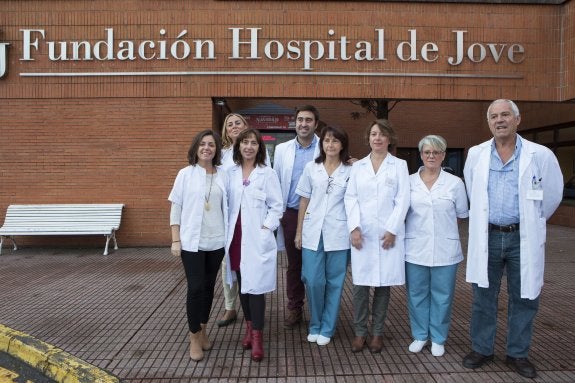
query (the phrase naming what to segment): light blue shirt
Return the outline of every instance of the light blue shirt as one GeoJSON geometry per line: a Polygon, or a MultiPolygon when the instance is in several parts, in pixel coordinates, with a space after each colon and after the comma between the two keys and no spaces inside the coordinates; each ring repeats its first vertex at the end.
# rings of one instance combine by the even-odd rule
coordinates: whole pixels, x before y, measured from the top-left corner
{"type": "Polygon", "coordinates": [[[314,154],[317,141],[317,137],[315,135],[310,145],[306,147],[303,147],[296,138],[295,141],[295,152],[294,163],[291,178],[290,187],[287,200],[287,208],[299,209],[300,196],[296,193],[296,189],[306,164],[314,160],[313,156],[314,154]]]}
{"type": "Polygon", "coordinates": [[[518,188],[519,172],[519,160],[521,148],[521,140],[517,137],[516,142],[515,152],[505,165],[503,163],[496,149],[494,140],[491,149],[490,166],[488,186],[489,212],[489,223],[500,225],[507,225],[519,223],[520,219],[519,212],[519,192],[518,188]]]}

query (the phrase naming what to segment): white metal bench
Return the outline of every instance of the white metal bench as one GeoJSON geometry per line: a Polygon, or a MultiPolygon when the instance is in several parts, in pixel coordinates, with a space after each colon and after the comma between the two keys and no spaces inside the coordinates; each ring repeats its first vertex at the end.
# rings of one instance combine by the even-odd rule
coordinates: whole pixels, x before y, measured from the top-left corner
{"type": "Polygon", "coordinates": [[[30,205],[10,205],[7,210],[4,223],[0,230],[0,255],[4,237],[12,239],[14,250],[18,250],[14,237],[40,235],[45,236],[68,235],[106,235],[106,243],[103,255],[108,255],[108,247],[111,238],[114,242],[114,249],[118,249],[115,233],[119,228],[124,204],[35,204],[30,205]]]}

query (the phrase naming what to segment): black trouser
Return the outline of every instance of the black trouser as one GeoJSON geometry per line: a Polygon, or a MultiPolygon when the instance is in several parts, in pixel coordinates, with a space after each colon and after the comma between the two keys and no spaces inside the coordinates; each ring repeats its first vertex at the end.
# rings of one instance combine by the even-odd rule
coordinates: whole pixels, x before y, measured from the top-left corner
{"type": "Polygon", "coordinates": [[[189,252],[182,249],[181,256],[182,262],[184,267],[188,285],[187,296],[187,316],[189,329],[192,333],[196,333],[201,330],[200,324],[204,324],[208,322],[214,295],[214,290],[216,278],[220,266],[225,252],[224,248],[212,251],[207,251],[189,252]]]}
{"type": "MultiPolygon", "coordinates": [[[[240,301],[244,315],[246,321],[252,321],[252,328],[255,330],[263,330],[264,326],[265,304],[265,294],[259,294],[258,295],[252,294],[246,294],[240,293],[240,301]]],[[[239,290],[241,291],[241,274],[238,270],[236,273],[237,277],[239,290]]]]}

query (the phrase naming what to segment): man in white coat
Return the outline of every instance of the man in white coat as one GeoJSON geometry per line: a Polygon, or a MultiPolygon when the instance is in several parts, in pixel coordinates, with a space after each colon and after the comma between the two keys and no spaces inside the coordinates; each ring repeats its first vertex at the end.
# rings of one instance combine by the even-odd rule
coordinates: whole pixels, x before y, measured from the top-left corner
{"type": "Polygon", "coordinates": [[[296,109],[296,138],[278,145],[275,150],[273,168],[277,172],[282,191],[284,212],[277,238],[278,242],[278,250],[285,250],[288,258],[288,268],[286,274],[286,286],[288,301],[288,315],[283,326],[287,328],[292,328],[302,322],[302,311],[305,295],[305,288],[301,279],[302,263],[302,252],[295,247],[295,238],[300,197],[295,191],[305,166],[309,162],[313,161],[319,154],[319,139],[315,133],[319,120],[319,112],[314,106],[305,105],[296,109]]]}
{"type": "Polygon", "coordinates": [[[497,320],[498,297],[503,272],[506,268],[508,291],[508,306],[506,364],[522,376],[532,378],[536,377],[536,369],[528,359],[528,355],[533,329],[533,322],[539,307],[539,297],[543,283],[545,258],[546,222],[558,206],[562,197],[563,177],[556,157],[548,148],[524,139],[517,134],[517,128],[521,120],[519,110],[513,101],[501,99],[492,102],[487,111],[487,121],[494,138],[477,146],[470,148],[464,169],[465,182],[470,200],[469,233],[466,280],[473,284],[473,300],[470,330],[472,341],[472,352],[463,359],[463,367],[475,369],[494,359],[493,357],[497,320]]]}

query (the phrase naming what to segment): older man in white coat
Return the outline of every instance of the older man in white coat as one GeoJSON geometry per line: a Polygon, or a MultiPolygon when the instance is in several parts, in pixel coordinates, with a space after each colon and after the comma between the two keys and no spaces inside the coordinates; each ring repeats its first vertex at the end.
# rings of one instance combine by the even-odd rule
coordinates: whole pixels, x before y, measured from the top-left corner
{"type": "Polygon", "coordinates": [[[473,301],[470,331],[472,340],[472,352],[463,359],[463,367],[475,369],[492,360],[496,333],[498,298],[503,272],[506,268],[508,289],[508,307],[506,364],[522,376],[532,378],[536,377],[536,368],[527,358],[532,336],[534,319],[538,310],[540,293],[543,283],[545,257],[546,221],[554,212],[562,198],[563,179],[557,159],[548,148],[524,139],[517,134],[517,128],[521,120],[518,108],[513,101],[501,99],[493,102],[487,110],[488,124],[494,138],[470,149],[464,168],[465,181],[470,201],[469,235],[467,261],[467,281],[473,283],[473,301]]]}

